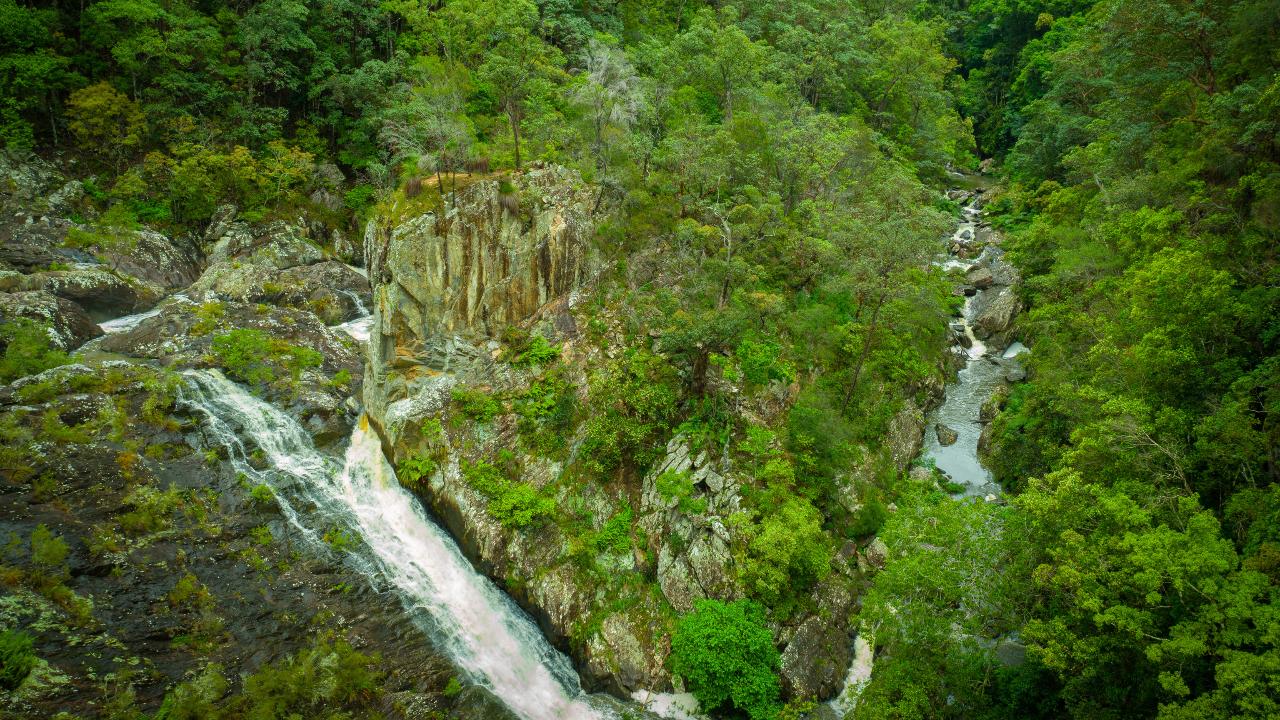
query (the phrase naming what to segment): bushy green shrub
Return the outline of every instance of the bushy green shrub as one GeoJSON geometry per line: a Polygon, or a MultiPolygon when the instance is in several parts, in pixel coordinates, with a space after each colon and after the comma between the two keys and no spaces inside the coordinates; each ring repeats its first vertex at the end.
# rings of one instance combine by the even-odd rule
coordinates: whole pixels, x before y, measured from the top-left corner
{"type": "Polygon", "coordinates": [[[413,488],[417,487],[422,480],[431,477],[439,467],[432,457],[425,455],[415,455],[401,461],[396,467],[396,474],[398,479],[407,486],[413,488]]]}
{"type": "Polygon", "coordinates": [[[638,468],[646,467],[661,454],[663,441],[670,430],[677,413],[679,383],[673,368],[664,358],[643,350],[630,350],[621,358],[611,363],[591,379],[591,401],[593,413],[587,425],[581,453],[588,468],[601,473],[612,472],[627,462],[638,468]]]}
{"type": "Polygon", "coordinates": [[[767,604],[784,613],[789,612],[796,598],[829,573],[833,547],[831,542],[822,529],[822,516],[808,500],[794,496],[787,499],[765,516],[751,539],[744,571],[746,581],[753,594],[767,604]]]}
{"type": "Polygon", "coordinates": [[[556,504],[554,499],[540,492],[530,484],[516,482],[508,478],[498,467],[483,461],[474,463],[464,462],[462,466],[463,476],[467,483],[488,498],[487,512],[507,528],[522,528],[539,523],[553,516],[555,512],[556,504]]]}
{"type": "Polygon", "coordinates": [[[743,339],[738,345],[734,353],[745,380],[752,385],[765,385],[774,380],[790,382],[796,378],[794,368],[782,358],[782,348],[777,343],[759,340],[749,337],[743,339]]]}
{"type": "Polygon", "coordinates": [[[575,389],[560,373],[552,372],[532,383],[526,391],[516,398],[515,409],[519,417],[518,427],[521,438],[526,446],[537,452],[549,455],[564,449],[572,429],[577,406],[577,397],[575,389]]]}
{"type": "Polygon", "coordinates": [[[323,356],[315,350],[294,345],[269,335],[263,331],[251,328],[239,328],[213,338],[211,346],[215,359],[233,378],[253,384],[269,384],[279,378],[281,369],[296,381],[305,369],[319,367],[323,361],[323,356]]]}
{"type": "Polygon", "coordinates": [[[723,602],[714,600],[701,600],[696,603],[693,611],[678,620],[672,639],[670,659],[671,670],[682,678],[705,712],[714,713],[726,711],[744,713],[753,720],[770,720],[777,714],[780,689],[777,673],[780,657],[765,622],[763,608],[750,601],[723,602]]]}
{"type": "Polygon", "coordinates": [[[659,475],[655,480],[655,487],[660,496],[668,500],[677,499],[677,507],[683,513],[693,515],[699,515],[706,511],[706,499],[694,496],[694,482],[690,473],[668,469],[659,475]]]}
{"type": "Polygon", "coordinates": [[[453,401],[465,416],[479,423],[487,423],[502,412],[502,406],[495,397],[481,390],[461,387],[455,387],[452,391],[451,396],[453,401]]]}
{"type": "Polygon", "coordinates": [[[853,516],[849,529],[850,534],[855,537],[863,537],[873,535],[882,527],[887,517],[887,510],[881,501],[877,498],[871,497],[863,504],[853,516]]]}
{"type": "Polygon", "coordinates": [[[11,631],[2,631],[0,635],[0,688],[12,690],[18,687],[35,666],[34,639],[26,633],[11,631]]]}
{"type": "Polygon", "coordinates": [[[4,353],[0,360],[0,382],[8,383],[18,378],[38,373],[50,368],[66,364],[69,360],[65,353],[53,346],[49,327],[22,317],[0,323],[0,343],[4,343],[4,353]]]}
{"type": "Polygon", "coordinates": [[[533,335],[526,346],[512,359],[512,364],[520,366],[543,366],[558,359],[560,352],[559,347],[551,344],[543,335],[533,335]]]}

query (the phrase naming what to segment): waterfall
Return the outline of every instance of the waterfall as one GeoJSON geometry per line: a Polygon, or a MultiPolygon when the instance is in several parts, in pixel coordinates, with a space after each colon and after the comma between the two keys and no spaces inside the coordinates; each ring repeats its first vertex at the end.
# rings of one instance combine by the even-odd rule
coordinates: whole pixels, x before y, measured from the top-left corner
{"type": "Polygon", "coordinates": [[[226,449],[235,470],[273,490],[288,521],[319,547],[325,533],[337,527],[365,546],[348,554],[357,567],[393,587],[409,615],[471,681],[486,686],[517,714],[529,720],[608,717],[611,713],[593,707],[568,659],[550,646],[531,619],[490,581],[473,569],[450,536],[427,516],[417,499],[400,486],[364,416],[354,429],[342,464],[317,451],[308,435],[296,421],[213,370],[189,370],[180,403],[205,416],[205,433],[226,449]],[[267,469],[257,470],[249,461],[253,448],[246,445],[248,439],[265,457],[267,469]]]}

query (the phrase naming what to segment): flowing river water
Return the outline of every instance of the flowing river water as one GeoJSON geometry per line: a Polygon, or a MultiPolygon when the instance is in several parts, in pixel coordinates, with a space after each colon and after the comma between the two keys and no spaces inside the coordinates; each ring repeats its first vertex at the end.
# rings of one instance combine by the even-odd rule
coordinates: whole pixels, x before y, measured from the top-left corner
{"type": "MultiPolygon", "coordinates": [[[[233,383],[216,370],[188,370],[181,403],[203,416],[206,435],[226,450],[233,469],[273,491],[287,520],[318,550],[327,551],[324,534],[338,530],[359,540],[346,557],[374,580],[390,587],[415,622],[472,682],[485,686],[518,715],[530,720],[616,718],[609,704],[583,692],[570,660],[550,645],[530,617],[466,559],[450,535],[429,517],[418,500],[399,484],[364,416],[353,429],[342,463],[320,452],[297,421],[233,383]],[[266,464],[250,462],[256,451],[266,464]]],[[[982,290],[967,300],[959,322],[968,339],[965,364],[946,391],[946,401],[930,415],[923,453],[971,496],[998,492],[977,455],[980,409],[1006,375],[1003,361],[1026,349],[1016,343],[996,359],[973,332],[974,308],[980,306],[982,290]],[[933,429],[940,422],[957,432],[956,442],[943,446],[933,429]]],[[[853,711],[860,691],[871,678],[875,641],[859,634],[843,690],[827,706],[839,718],[853,711]]],[[[689,697],[640,691],[634,696],[638,704],[673,719],[692,716],[689,697]]],[[[335,327],[366,343],[373,320],[358,297],[354,298],[363,316],[335,327]]],[[[954,237],[973,236],[981,217],[976,201],[968,206],[954,237]]],[[[104,323],[106,332],[122,332],[155,314],[158,310],[104,323]]],[[[942,267],[967,269],[993,259],[984,255],[973,261],[948,256],[942,267]]]]}
{"type": "Polygon", "coordinates": [[[383,454],[379,441],[362,416],[353,430],[343,463],[320,453],[297,421],[212,370],[189,370],[181,402],[205,417],[204,432],[226,450],[234,470],[272,489],[287,520],[317,547],[322,547],[325,533],[341,530],[359,541],[347,558],[365,572],[393,588],[402,605],[438,648],[447,654],[471,682],[484,685],[518,715],[531,720],[606,718],[613,714],[582,691],[570,660],[549,645],[532,619],[490,581],[472,568],[451,537],[427,516],[418,500],[400,485],[383,454]],[[267,467],[260,469],[250,460],[255,450],[260,451],[267,467]]]}

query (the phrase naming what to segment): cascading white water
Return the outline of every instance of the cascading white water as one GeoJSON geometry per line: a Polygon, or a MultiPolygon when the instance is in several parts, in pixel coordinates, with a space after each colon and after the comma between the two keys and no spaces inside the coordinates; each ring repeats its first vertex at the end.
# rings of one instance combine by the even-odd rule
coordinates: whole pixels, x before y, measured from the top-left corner
{"type": "Polygon", "coordinates": [[[359,537],[366,548],[352,553],[352,560],[392,585],[410,615],[471,680],[486,686],[516,713],[530,720],[607,717],[612,714],[594,707],[581,689],[570,661],[548,644],[532,620],[486,578],[474,570],[448,534],[426,516],[418,500],[400,486],[365,418],[356,424],[342,465],[317,451],[303,427],[275,407],[255,397],[214,370],[191,370],[180,402],[206,417],[205,431],[226,449],[236,470],[273,489],[288,520],[314,543],[333,526],[359,537]],[[244,438],[250,438],[266,458],[267,470],[254,469],[244,438]]]}
{"type": "Polygon", "coordinates": [[[98,324],[104,333],[111,334],[126,332],[134,329],[145,320],[159,315],[165,305],[175,302],[190,302],[189,297],[183,293],[178,293],[167,299],[150,310],[141,313],[115,318],[98,324]]]}

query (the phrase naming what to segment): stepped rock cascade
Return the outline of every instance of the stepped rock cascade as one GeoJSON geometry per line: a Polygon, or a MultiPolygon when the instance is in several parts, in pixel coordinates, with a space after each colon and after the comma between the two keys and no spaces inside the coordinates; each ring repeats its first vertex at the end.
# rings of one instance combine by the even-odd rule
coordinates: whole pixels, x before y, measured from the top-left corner
{"type": "Polygon", "coordinates": [[[945,428],[955,432],[954,441],[944,444],[939,436],[950,433],[927,432],[922,456],[930,460],[953,481],[964,486],[963,496],[999,495],[1000,490],[979,458],[979,443],[983,428],[981,409],[999,387],[1021,370],[1016,357],[1027,349],[1020,343],[1006,345],[1016,310],[1016,286],[1019,280],[1016,270],[1002,259],[1003,253],[995,243],[979,246],[982,195],[977,193],[963,210],[963,216],[950,242],[950,256],[939,264],[945,269],[960,269],[966,271],[966,299],[960,315],[953,327],[957,342],[954,351],[963,354],[964,363],[955,380],[946,386],[945,401],[928,416],[930,428],[945,428]],[[978,251],[977,259],[967,259],[971,251],[978,251]]]}
{"type": "MultiPolygon", "coordinates": [[[[935,264],[945,271],[963,270],[966,282],[960,289],[966,296],[960,315],[952,325],[953,349],[963,362],[954,382],[946,384],[944,401],[927,415],[928,428],[919,456],[932,462],[953,481],[964,486],[960,496],[994,499],[1001,491],[979,457],[980,439],[985,425],[982,409],[1001,385],[1019,377],[1022,372],[1017,356],[1030,351],[1020,342],[1008,342],[1019,307],[1016,301],[1016,288],[1020,280],[1017,270],[1003,260],[997,236],[981,222],[982,192],[973,193],[948,244],[948,253],[935,264]]],[[[840,694],[826,704],[839,718],[855,713],[859,695],[871,679],[875,654],[874,639],[863,627],[854,640],[853,658],[840,694]]]]}
{"type": "Polygon", "coordinates": [[[570,662],[547,643],[532,620],[495,586],[471,567],[449,535],[430,519],[416,499],[399,485],[376,437],[363,417],[353,430],[343,464],[317,451],[307,433],[296,421],[213,370],[186,371],[187,385],[180,402],[205,417],[205,434],[226,449],[233,468],[272,489],[287,520],[315,545],[322,548],[324,535],[337,529],[358,539],[362,547],[347,556],[374,580],[387,583],[422,629],[473,681],[485,685],[520,717],[537,720],[611,717],[612,712],[592,706],[594,701],[582,692],[570,662]],[[258,470],[249,460],[256,447],[265,458],[266,469],[258,470]]]}

